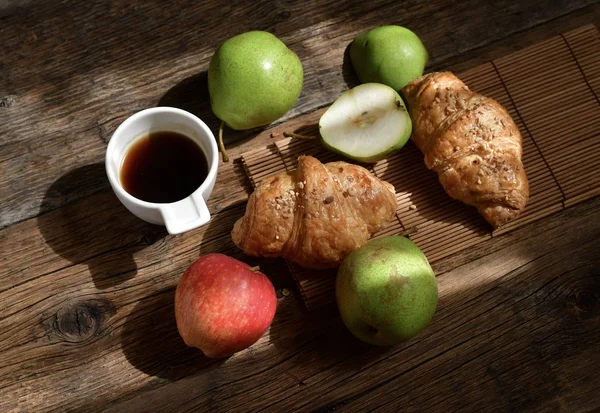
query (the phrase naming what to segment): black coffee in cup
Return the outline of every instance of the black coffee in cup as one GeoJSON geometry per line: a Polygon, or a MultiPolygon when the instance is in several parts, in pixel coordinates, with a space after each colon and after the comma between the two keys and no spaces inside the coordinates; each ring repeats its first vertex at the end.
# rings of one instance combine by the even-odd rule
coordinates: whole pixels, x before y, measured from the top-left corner
{"type": "Polygon", "coordinates": [[[120,179],[122,187],[131,195],[143,201],[155,203],[169,203],[181,200],[189,196],[201,185],[208,175],[208,164],[206,156],[196,142],[184,135],[176,132],[165,131],[152,133],[133,142],[125,156],[120,172],[120,179]]]}

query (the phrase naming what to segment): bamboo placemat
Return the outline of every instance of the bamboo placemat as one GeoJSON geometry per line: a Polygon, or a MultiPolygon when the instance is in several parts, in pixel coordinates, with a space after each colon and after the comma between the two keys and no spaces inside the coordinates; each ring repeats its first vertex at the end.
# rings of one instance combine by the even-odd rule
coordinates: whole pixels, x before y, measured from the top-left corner
{"type": "MultiPolygon", "coordinates": [[[[458,75],[470,88],[495,99],[505,106],[519,127],[523,137],[524,163],[530,185],[530,200],[524,213],[516,220],[494,232],[474,209],[447,196],[434,173],[426,169],[421,152],[410,142],[398,153],[374,165],[364,165],[376,175],[395,185],[398,201],[397,220],[374,237],[389,235],[417,227],[417,232],[410,237],[424,252],[431,262],[435,261],[550,214],[600,193],[600,99],[600,36],[595,26],[588,25],[476,67],[458,75]]],[[[285,138],[241,156],[251,182],[254,186],[264,178],[275,173],[295,169],[298,155],[309,154],[324,162],[344,159],[326,150],[318,142],[285,138]]],[[[290,269],[308,310],[333,301],[335,271],[306,271],[290,262],[290,269]]]]}

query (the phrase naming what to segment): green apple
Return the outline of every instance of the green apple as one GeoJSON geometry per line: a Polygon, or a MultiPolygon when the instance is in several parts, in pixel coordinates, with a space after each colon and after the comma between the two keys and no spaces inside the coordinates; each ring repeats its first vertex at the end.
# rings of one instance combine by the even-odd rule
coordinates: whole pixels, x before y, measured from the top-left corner
{"type": "Polygon", "coordinates": [[[412,338],[424,329],[432,319],[437,306],[437,285],[434,273],[425,255],[414,243],[405,237],[391,236],[370,241],[347,256],[339,268],[336,280],[336,300],[342,319],[350,331],[359,339],[370,344],[385,346],[394,345],[412,338]]]}
{"type": "Polygon", "coordinates": [[[361,83],[375,82],[385,84],[399,91],[411,81],[421,76],[428,61],[428,52],[419,38],[415,33],[404,27],[392,25],[378,27],[359,35],[352,43],[350,47],[350,58],[354,69],[361,83]]]}
{"type": "Polygon", "coordinates": [[[298,56],[273,34],[263,31],[250,31],[233,37],[225,41],[212,57],[208,71],[208,85],[212,110],[218,118],[225,122],[231,128],[237,130],[245,130],[269,124],[284,115],[296,102],[303,86],[303,68],[298,56]]]}
{"type": "Polygon", "coordinates": [[[321,117],[319,123],[319,130],[322,142],[324,146],[349,158],[362,162],[375,162],[388,156],[402,148],[409,139],[412,128],[411,120],[404,103],[398,93],[390,87],[379,83],[366,83],[344,92],[328,109],[321,117]]]}

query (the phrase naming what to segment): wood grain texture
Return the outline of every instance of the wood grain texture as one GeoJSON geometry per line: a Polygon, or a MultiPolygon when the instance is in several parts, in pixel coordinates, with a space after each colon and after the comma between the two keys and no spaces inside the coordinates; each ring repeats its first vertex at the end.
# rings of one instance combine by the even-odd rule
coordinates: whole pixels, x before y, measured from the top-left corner
{"type": "Polygon", "coordinates": [[[422,37],[432,54],[431,66],[464,70],[587,23],[600,24],[600,6],[592,0],[511,2],[399,1],[220,2],[101,1],[13,0],[0,2],[0,395],[0,412],[183,411],[396,410],[591,411],[599,408],[598,360],[600,199],[596,198],[436,263],[441,295],[440,307],[431,326],[413,341],[387,350],[363,346],[345,330],[333,305],[306,315],[285,265],[281,260],[255,260],[242,256],[229,239],[228,228],[242,215],[249,188],[240,163],[220,165],[217,187],[209,205],[214,217],[206,227],[174,238],[163,229],[140,221],[127,212],[109,190],[102,164],[107,141],[119,122],[137,110],[161,104],[186,108],[206,119],[213,130],[216,124],[207,104],[205,71],[214,48],[226,38],[243,30],[266,29],[278,35],[302,58],[306,76],[304,91],[297,106],[279,123],[264,130],[228,134],[232,159],[271,140],[270,133],[302,128],[318,119],[318,111],[355,81],[344,62],[344,50],[357,33],[383,23],[407,24],[422,37]],[[277,316],[268,333],[253,347],[227,360],[210,360],[183,345],[174,326],[172,306],[174,289],[180,275],[199,254],[219,251],[258,265],[273,279],[279,299],[277,316]]]}
{"type": "MultiPolygon", "coordinates": [[[[458,410],[479,411],[483,410],[588,411],[600,405],[596,390],[600,382],[590,367],[596,363],[600,344],[596,332],[600,322],[600,244],[600,200],[596,199],[499,238],[500,245],[488,245],[483,257],[458,265],[454,262],[450,271],[443,272],[443,262],[435,268],[439,280],[440,304],[433,322],[425,332],[409,343],[389,349],[377,349],[360,344],[349,336],[331,306],[316,313],[302,314],[296,299],[281,297],[275,322],[266,336],[249,350],[223,362],[209,362],[197,354],[182,348],[174,331],[170,309],[173,291],[168,289],[139,302],[122,322],[117,315],[107,321],[114,335],[122,334],[124,359],[114,350],[103,359],[86,361],[86,368],[93,366],[98,373],[93,377],[82,374],[80,380],[86,379],[84,390],[100,387],[109,376],[121,387],[122,397],[113,398],[110,403],[65,399],[69,406],[80,406],[82,412],[108,406],[108,411],[144,411],[150,404],[156,412],[217,410],[328,411],[343,407],[350,412],[381,407],[387,412],[410,405],[416,412],[428,408],[441,411],[458,410]],[[147,345],[128,348],[129,334],[139,339],[151,330],[147,345]],[[101,368],[122,366],[122,374],[116,377],[101,368]],[[139,391],[127,381],[133,376],[146,385],[139,391]],[[125,360],[154,378],[146,377],[130,365],[127,370],[125,360]],[[564,245],[577,245],[577,255],[564,245]]],[[[45,379],[39,378],[25,383],[33,388],[45,379]]],[[[53,373],[64,384],[67,372],[53,373]]],[[[105,334],[100,334],[99,341],[111,341],[105,334]]]]}

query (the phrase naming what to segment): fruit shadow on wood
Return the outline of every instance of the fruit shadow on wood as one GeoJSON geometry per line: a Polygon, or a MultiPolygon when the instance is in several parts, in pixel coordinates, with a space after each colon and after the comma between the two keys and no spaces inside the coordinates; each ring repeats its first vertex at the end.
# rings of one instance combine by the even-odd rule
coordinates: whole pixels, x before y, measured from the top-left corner
{"type": "Polygon", "coordinates": [[[290,376],[296,380],[299,386],[307,384],[315,374],[319,373],[323,366],[331,366],[335,365],[337,369],[348,371],[358,370],[373,357],[389,351],[388,349],[370,346],[356,339],[347,329],[339,317],[339,313],[334,303],[320,307],[317,311],[305,312],[299,293],[293,293],[292,296],[280,298],[276,315],[269,331],[269,342],[275,347],[270,352],[280,354],[297,353],[299,358],[294,369],[289,370],[290,376]],[[346,363],[347,359],[366,353],[370,354],[367,358],[356,363],[346,363]]]}
{"type": "Polygon", "coordinates": [[[342,75],[345,82],[349,89],[356,87],[360,84],[358,77],[352,65],[350,57],[350,47],[352,43],[349,43],[345,49],[343,54],[342,71],[342,75]]]}
{"type": "Polygon", "coordinates": [[[174,307],[175,287],[162,290],[138,302],[128,316],[121,334],[121,343],[124,354],[131,365],[144,373],[158,378],[159,382],[166,381],[172,382],[194,374],[202,370],[216,368],[227,359],[210,359],[204,356],[200,350],[186,346],[178,332],[176,324],[174,307]]]}
{"type": "Polygon", "coordinates": [[[108,186],[104,164],[98,163],[77,168],[60,177],[47,189],[40,211],[47,211],[37,217],[37,225],[48,246],[57,254],[75,264],[87,264],[96,288],[103,289],[113,287],[135,276],[137,272],[137,266],[133,256],[137,252],[154,243],[163,239],[167,234],[165,228],[144,222],[125,209],[108,186]],[[81,192],[89,191],[91,186],[105,190],[79,200],[81,192]],[[69,199],[79,199],[73,202],[69,204],[69,199]],[[59,208],[57,206],[68,204],[59,208]]]}
{"type": "MultiPolygon", "coordinates": [[[[208,86],[208,72],[204,71],[187,78],[174,85],[159,99],[158,106],[165,106],[174,107],[185,110],[195,115],[205,122],[217,139],[221,121],[212,111],[208,86]]],[[[257,135],[267,127],[262,127],[249,130],[234,130],[225,126],[223,133],[223,140],[227,149],[243,144],[257,135]]]]}
{"type": "Polygon", "coordinates": [[[307,144],[314,145],[315,148],[320,148],[320,140],[319,127],[318,123],[308,123],[300,126],[291,130],[286,130],[286,132],[291,132],[298,135],[311,138],[310,143],[307,142],[307,144]]]}

